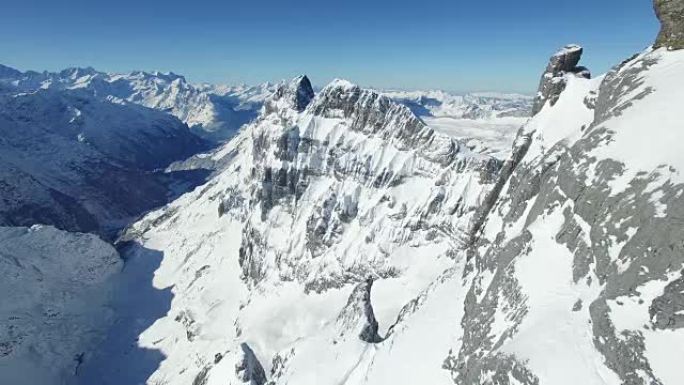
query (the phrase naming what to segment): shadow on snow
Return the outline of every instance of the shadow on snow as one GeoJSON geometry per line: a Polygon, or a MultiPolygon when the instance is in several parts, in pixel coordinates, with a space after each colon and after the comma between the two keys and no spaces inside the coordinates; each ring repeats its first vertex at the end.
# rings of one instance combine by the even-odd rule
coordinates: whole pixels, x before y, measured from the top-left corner
{"type": "Polygon", "coordinates": [[[138,342],[139,336],[158,319],[164,317],[169,311],[173,295],[170,288],[158,289],[153,286],[154,273],[160,265],[163,258],[162,252],[145,248],[136,242],[128,242],[117,246],[125,262],[123,270],[117,279],[113,295],[114,320],[105,338],[95,351],[85,354],[83,363],[76,380],[77,385],[132,385],[145,384],[147,379],[158,369],[165,356],[158,350],[141,347],[138,342]]]}

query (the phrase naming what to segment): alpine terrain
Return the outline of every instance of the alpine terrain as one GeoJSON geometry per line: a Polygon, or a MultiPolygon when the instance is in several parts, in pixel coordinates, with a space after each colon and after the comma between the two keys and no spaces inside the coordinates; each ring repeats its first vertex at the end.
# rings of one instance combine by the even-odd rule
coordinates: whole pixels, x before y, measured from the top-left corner
{"type": "Polygon", "coordinates": [[[307,75],[276,84],[241,88],[190,85],[179,75],[139,72],[119,76],[82,68],[58,73],[21,72],[0,67],[0,271],[5,299],[0,304],[0,379],[7,384],[292,385],[576,385],[684,385],[680,363],[684,353],[684,157],[678,145],[684,141],[680,106],[684,100],[684,0],[654,0],[654,8],[663,28],[654,44],[597,77],[580,64],[584,48],[568,44],[550,57],[534,97],[509,94],[452,95],[441,91],[372,90],[337,78],[316,92],[307,75]]]}

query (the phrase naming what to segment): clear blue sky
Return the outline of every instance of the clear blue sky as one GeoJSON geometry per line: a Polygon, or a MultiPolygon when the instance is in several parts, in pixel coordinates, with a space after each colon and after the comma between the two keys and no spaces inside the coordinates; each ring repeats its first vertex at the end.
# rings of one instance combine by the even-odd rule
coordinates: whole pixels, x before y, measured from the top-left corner
{"type": "Polygon", "coordinates": [[[320,0],[162,1],[140,0],[0,0],[2,19],[0,23],[0,63],[23,69],[56,70],[72,66],[89,66],[108,71],[148,70],[175,71],[195,82],[231,83],[273,81],[306,72],[316,84],[322,85],[333,78],[341,77],[366,86],[415,89],[438,88],[454,91],[490,90],[532,92],[550,54],[565,43],[580,43],[586,48],[583,63],[595,73],[605,72],[609,67],[650,44],[655,37],[658,27],[650,0],[443,0],[346,0],[330,1],[320,0]]]}

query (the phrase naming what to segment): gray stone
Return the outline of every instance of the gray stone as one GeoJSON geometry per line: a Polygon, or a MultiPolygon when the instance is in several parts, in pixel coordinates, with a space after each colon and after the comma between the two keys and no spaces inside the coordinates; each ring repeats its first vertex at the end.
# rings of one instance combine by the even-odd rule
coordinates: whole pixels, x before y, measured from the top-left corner
{"type": "Polygon", "coordinates": [[[657,16],[661,23],[661,29],[654,46],[655,48],[666,47],[670,49],[680,49],[684,48],[684,0],[654,0],[654,8],[657,16]]]}
{"type": "Polygon", "coordinates": [[[675,329],[684,328],[684,275],[670,284],[665,288],[664,293],[653,301],[649,311],[650,315],[655,327],[661,329],[675,329]]]}

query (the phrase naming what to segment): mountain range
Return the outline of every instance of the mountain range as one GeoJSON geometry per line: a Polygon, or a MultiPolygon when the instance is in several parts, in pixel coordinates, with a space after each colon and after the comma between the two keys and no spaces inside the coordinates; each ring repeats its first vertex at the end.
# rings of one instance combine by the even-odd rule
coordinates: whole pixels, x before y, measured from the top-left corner
{"type": "Polygon", "coordinates": [[[276,84],[247,88],[192,86],[175,74],[105,74],[89,69],[50,74],[0,69],[0,149],[1,191],[0,264],[2,287],[12,300],[0,303],[0,377],[14,384],[369,385],[373,384],[544,385],[676,385],[684,382],[678,359],[684,354],[684,237],[681,230],[684,188],[679,105],[684,98],[683,1],[657,0],[653,4],[664,27],[654,44],[597,77],[580,64],[584,48],[574,44],[563,47],[549,58],[535,96],[372,90],[338,78],[316,92],[307,75],[276,84]],[[228,112],[253,111],[251,116],[228,112]]]}

